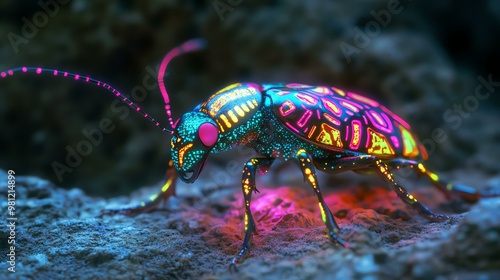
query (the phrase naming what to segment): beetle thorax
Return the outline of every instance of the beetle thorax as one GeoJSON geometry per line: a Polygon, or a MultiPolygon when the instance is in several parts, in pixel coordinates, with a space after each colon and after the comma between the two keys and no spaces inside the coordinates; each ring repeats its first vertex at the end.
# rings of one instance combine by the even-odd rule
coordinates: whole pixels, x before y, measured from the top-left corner
{"type": "Polygon", "coordinates": [[[205,102],[200,106],[200,111],[210,116],[217,124],[222,134],[229,133],[237,127],[247,122],[259,110],[262,98],[259,86],[255,84],[248,84],[236,83],[238,84],[233,84],[219,91],[213,95],[205,102]]]}
{"type": "Polygon", "coordinates": [[[258,137],[258,129],[261,122],[261,116],[260,111],[262,99],[261,90],[259,85],[247,83],[237,83],[228,86],[217,92],[201,105],[199,111],[207,115],[215,121],[219,129],[220,133],[219,141],[212,152],[218,152],[228,150],[240,145],[247,144],[258,137]]]}

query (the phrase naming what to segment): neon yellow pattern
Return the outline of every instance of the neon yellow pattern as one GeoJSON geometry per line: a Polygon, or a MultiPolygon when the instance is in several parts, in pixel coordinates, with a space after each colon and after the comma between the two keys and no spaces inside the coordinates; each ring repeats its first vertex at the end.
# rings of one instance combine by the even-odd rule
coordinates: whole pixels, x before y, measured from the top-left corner
{"type": "Polygon", "coordinates": [[[225,87],[214,94],[218,94],[222,92],[228,91],[239,86],[241,86],[241,83],[236,83],[229,85],[225,87]]]}
{"type": "Polygon", "coordinates": [[[399,125],[399,128],[401,132],[404,146],[403,155],[409,157],[415,157],[419,155],[419,151],[414,138],[408,130],[406,129],[401,125],[399,125]]]}
{"type": "Polygon", "coordinates": [[[154,201],[158,196],[158,194],[154,194],[150,196],[150,201],[154,201]]]}
{"type": "Polygon", "coordinates": [[[323,222],[326,223],[326,214],[324,209],[320,201],[319,204],[319,205],[321,212],[323,222]]]}
{"type": "Polygon", "coordinates": [[[184,162],[184,156],[185,152],[193,146],[193,143],[190,143],[179,149],[179,155],[178,153],[179,161],[179,167],[183,168],[182,167],[184,162]]]}
{"type": "MultiPolygon", "coordinates": [[[[221,91],[217,94],[213,95],[209,101],[205,102],[202,107],[205,107],[207,103],[214,99],[213,103],[210,106],[210,110],[209,112],[210,116],[215,117],[223,106],[234,100],[238,99],[242,97],[256,95],[257,91],[253,88],[242,88],[240,89],[235,89],[231,92],[221,91]]],[[[238,85],[230,88],[232,89],[242,84],[235,84],[238,85]]],[[[254,100],[256,105],[257,107],[257,102],[258,101],[254,100]]]]}
{"type": "Polygon", "coordinates": [[[229,110],[227,113],[228,115],[235,124],[238,123],[238,119],[232,110],[229,110]]]}
{"type": "Polygon", "coordinates": [[[428,172],[428,173],[430,177],[433,181],[438,181],[439,179],[438,175],[435,174],[431,172],[428,172]]]}
{"type": "Polygon", "coordinates": [[[220,118],[224,123],[226,126],[226,128],[231,128],[232,126],[232,125],[224,114],[222,114],[221,113],[220,118]]]}
{"type": "Polygon", "coordinates": [[[245,116],[245,112],[243,112],[242,108],[240,106],[236,105],[237,106],[233,106],[235,107],[233,108],[236,113],[241,117],[245,116]]]}
{"type": "Polygon", "coordinates": [[[246,212],[245,211],[244,220],[244,227],[245,233],[248,229],[248,216],[246,212]]]}
{"type": "Polygon", "coordinates": [[[162,192],[166,192],[170,187],[172,185],[173,179],[171,176],[164,185],[161,190],[162,192]]]}
{"type": "Polygon", "coordinates": [[[340,131],[324,123],[321,126],[322,131],[319,134],[316,139],[319,142],[328,145],[340,148],[344,147],[343,146],[341,139],[341,135],[340,131]]]}
{"type": "Polygon", "coordinates": [[[394,155],[394,151],[393,150],[389,144],[385,136],[374,131],[370,128],[368,128],[367,131],[371,138],[370,140],[370,144],[368,146],[368,152],[369,154],[390,155],[394,155]]]}
{"type": "Polygon", "coordinates": [[[250,110],[246,104],[241,104],[241,108],[246,112],[248,112],[246,113],[250,112],[250,110]]]}

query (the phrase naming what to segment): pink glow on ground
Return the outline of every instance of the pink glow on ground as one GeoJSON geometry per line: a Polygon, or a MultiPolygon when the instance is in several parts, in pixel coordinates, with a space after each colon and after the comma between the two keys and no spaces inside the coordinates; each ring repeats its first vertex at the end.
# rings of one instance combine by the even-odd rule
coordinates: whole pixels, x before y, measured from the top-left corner
{"type": "Polygon", "coordinates": [[[267,211],[271,212],[271,216],[277,216],[286,214],[291,213],[296,211],[295,202],[290,199],[291,194],[289,193],[290,189],[287,187],[282,187],[270,190],[268,189],[262,191],[262,196],[252,202],[252,207],[254,211],[267,211]],[[276,201],[280,201],[280,200],[289,202],[283,205],[273,206],[277,204],[276,201]]]}
{"type": "Polygon", "coordinates": [[[27,70],[27,67],[22,67],[22,71],[25,72],[27,72],[28,68],[27,70]]]}
{"type": "Polygon", "coordinates": [[[4,78],[8,75],[4,72],[1,72],[0,75],[3,79],[4,78]]]}
{"type": "MultiPolygon", "coordinates": [[[[257,186],[260,192],[253,195],[251,207],[258,234],[253,236],[251,250],[242,267],[253,261],[266,261],[279,259],[286,255],[296,256],[297,252],[304,254],[303,250],[314,252],[329,250],[340,251],[339,247],[328,242],[325,225],[322,221],[317,199],[310,187],[303,184],[297,183],[289,186],[273,187],[257,186]]],[[[394,192],[381,184],[366,187],[356,184],[352,184],[340,186],[332,181],[321,185],[323,196],[341,229],[340,236],[356,248],[366,248],[357,245],[381,246],[380,241],[388,246],[399,245],[393,243],[394,232],[406,237],[401,242],[416,242],[411,237],[415,229],[421,229],[421,224],[427,222],[419,217],[416,211],[401,201],[394,192]],[[401,221],[411,219],[408,223],[401,221]],[[391,239],[382,241],[386,237],[391,239]]],[[[243,228],[244,224],[243,219],[244,211],[243,196],[239,188],[232,194],[224,197],[224,205],[230,205],[227,211],[221,215],[213,209],[213,204],[195,211],[180,211],[181,221],[193,221],[202,225],[203,230],[201,239],[211,247],[222,251],[223,259],[229,259],[240,251],[244,235],[243,228]]],[[[434,194],[433,198],[441,197],[439,192],[431,188],[419,188],[413,193],[433,209],[437,208],[439,200],[435,199],[430,204],[427,193],[434,194]]],[[[227,269],[225,263],[222,269],[227,269]]],[[[345,250],[348,255],[352,252],[345,250]]],[[[292,264],[298,262],[291,260],[292,264]]]]}
{"type": "MultiPolygon", "coordinates": [[[[260,193],[253,196],[251,208],[258,230],[266,235],[278,228],[289,229],[295,228],[325,227],[322,221],[317,198],[308,185],[298,185],[296,186],[283,186],[275,188],[265,188],[258,186],[260,193]]],[[[339,224],[350,223],[354,215],[362,213],[363,217],[374,217],[380,215],[380,217],[390,216],[394,212],[402,209],[411,211],[405,203],[399,199],[396,193],[381,185],[366,187],[354,185],[333,189],[325,185],[322,192],[326,203],[334,215],[336,220],[339,224]],[[374,209],[386,209],[386,213],[380,214],[374,209]]],[[[231,221],[236,222],[234,226],[239,228],[244,211],[242,194],[238,193],[236,201],[234,201],[233,210],[227,213],[237,218],[231,221]]]]}

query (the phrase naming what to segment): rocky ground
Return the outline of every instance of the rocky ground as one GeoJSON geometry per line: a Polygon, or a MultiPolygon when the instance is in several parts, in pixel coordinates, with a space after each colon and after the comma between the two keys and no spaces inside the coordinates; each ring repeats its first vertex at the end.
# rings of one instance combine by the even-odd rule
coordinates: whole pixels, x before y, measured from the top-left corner
{"type": "MultiPolygon", "coordinates": [[[[239,273],[228,272],[229,261],[239,250],[243,239],[242,222],[243,213],[242,198],[238,187],[205,190],[201,192],[187,185],[179,185],[178,197],[172,198],[158,210],[133,217],[116,215],[99,217],[100,210],[136,203],[154,193],[160,186],[147,187],[136,192],[130,197],[123,197],[107,200],[86,195],[82,189],[62,189],[47,181],[36,177],[23,176],[16,178],[16,213],[18,220],[16,231],[16,273],[10,273],[3,252],[2,257],[0,279],[270,279],[498,279],[500,275],[500,218],[500,198],[485,199],[472,206],[457,200],[448,201],[436,190],[419,181],[413,194],[437,212],[452,214],[452,220],[442,223],[431,223],[420,217],[386,188],[355,176],[340,176],[338,181],[342,188],[325,188],[326,200],[342,229],[341,236],[351,244],[350,249],[340,248],[328,241],[321,221],[316,199],[311,190],[296,178],[278,176],[260,180],[258,187],[261,194],[254,195],[253,210],[259,233],[254,239],[253,247],[247,259],[239,267],[239,273]],[[282,187],[271,187],[281,181],[282,187]]],[[[0,232],[2,252],[8,251],[7,239],[10,230],[3,226],[0,232]]],[[[6,190],[7,173],[1,170],[0,177],[2,193],[6,190]]],[[[497,176],[485,183],[499,187],[497,176]]],[[[1,209],[7,209],[7,203],[3,199],[1,209]]],[[[286,173],[290,167],[285,167],[280,173],[286,173]]]]}
{"type": "MultiPolygon", "coordinates": [[[[0,228],[0,279],[173,279],[177,278],[232,279],[500,279],[499,199],[485,199],[474,205],[455,200],[448,201],[426,181],[400,173],[400,181],[414,191],[415,196],[437,212],[453,215],[452,221],[433,224],[421,218],[375,178],[357,175],[321,176],[322,190],[342,229],[341,234],[351,245],[351,250],[336,247],[327,240],[314,194],[296,175],[296,167],[278,163],[256,185],[262,193],[254,195],[253,212],[259,230],[251,252],[237,275],[227,273],[228,263],[242,246],[243,211],[239,169],[250,155],[232,153],[211,157],[200,180],[192,185],[178,184],[178,195],[156,211],[134,217],[116,216],[97,217],[102,209],[138,203],[155,193],[169,158],[168,137],[138,115],[131,114],[123,120],[111,108],[112,99],[93,87],[53,78],[17,77],[0,79],[0,170],[16,170],[16,212],[20,220],[15,232],[18,252],[15,275],[7,273],[8,228],[0,228]],[[96,129],[105,117],[116,127],[61,179],[53,171],[53,162],[67,163],[68,149],[87,139],[82,131],[96,129]]],[[[389,5],[395,1],[260,1],[174,1],[64,0],[42,25],[40,13],[50,13],[37,2],[4,1],[0,2],[0,71],[23,65],[59,68],[100,78],[124,92],[164,123],[163,103],[157,88],[147,89],[144,96],[138,95],[166,52],[186,40],[201,36],[209,41],[207,50],[175,59],[165,79],[173,101],[174,118],[181,115],[227,84],[237,81],[266,82],[295,82],[336,86],[374,98],[408,121],[429,151],[428,167],[449,180],[479,188],[499,188],[500,136],[499,57],[500,7],[495,0],[425,2],[401,0],[396,8],[389,5]],[[26,33],[28,23],[37,21],[37,30],[26,33]],[[26,40],[12,43],[12,33],[26,40]]],[[[0,192],[6,194],[6,172],[0,172],[0,192]]],[[[1,199],[1,216],[3,221],[8,201],[1,199]]]]}
{"type": "MultiPolygon", "coordinates": [[[[500,27],[500,8],[495,1],[428,3],[416,1],[399,1],[400,5],[389,11],[389,0],[361,1],[262,1],[191,0],[173,1],[72,0],[63,2],[49,20],[30,33],[27,22],[34,24],[36,16],[47,12],[36,2],[3,1],[0,6],[0,71],[23,65],[57,68],[92,76],[115,86],[163,124],[166,120],[161,97],[156,86],[147,86],[156,78],[155,70],[166,52],[188,39],[203,37],[209,42],[205,51],[184,56],[173,61],[165,81],[171,95],[174,117],[179,117],[220,89],[235,81],[264,82],[296,82],[318,85],[330,85],[363,94],[376,99],[409,122],[421,140],[430,139],[434,145],[429,165],[438,170],[452,171],[461,167],[470,155],[481,149],[491,150],[489,142],[499,143],[499,138],[478,140],[481,130],[494,129],[498,119],[478,116],[487,107],[496,112],[500,107],[497,85],[481,93],[490,95],[476,104],[470,99],[479,83],[478,77],[500,81],[498,48],[500,27]],[[434,130],[441,127],[449,138],[445,142],[433,141],[434,130]],[[462,107],[463,113],[453,112],[445,120],[444,113],[455,108],[455,104],[462,107]],[[13,33],[27,41],[11,41],[13,33]]],[[[125,118],[111,109],[112,100],[104,91],[77,83],[49,77],[18,76],[0,80],[0,131],[5,132],[0,139],[0,167],[4,169],[15,168],[20,174],[40,176],[67,188],[79,186],[92,195],[109,197],[126,194],[142,185],[155,183],[169,160],[168,137],[138,115],[131,113],[125,118]],[[67,164],[68,149],[76,149],[77,144],[87,139],[82,130],[93,131],[104,118],[111,120],[116,129],[103,137],[72,171],[58,178],[52,167],[53,162],[67,164]]],[[[493,164],[482,164],[493,159],[488,156],[478,161],[490,175],[493,164]]]]}

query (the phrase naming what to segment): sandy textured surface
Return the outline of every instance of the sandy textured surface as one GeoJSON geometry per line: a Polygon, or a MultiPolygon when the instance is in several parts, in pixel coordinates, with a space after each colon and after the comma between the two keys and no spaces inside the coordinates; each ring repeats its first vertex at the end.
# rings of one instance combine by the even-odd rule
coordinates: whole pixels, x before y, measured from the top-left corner
{"type": "MultiPolygon", "coordinates": [[[[17,182],[17,212],[19,219],[17,230],[17,261],[15,274],[6,273],[7,265],[2,260],[0,278],[21,279],[233,279],[376,279],[497,279],[500,275],[500,218],[500,199],[485,199],[471,208],[470,213],[452,214],[452,220],[442,223],[430,223],[402,203],[394,193],[381,186],[353,185],[337,189],[326,188],[326,199],[341,227],[341,236],[350,243],[351,249],[340,248],[327,240],[315,197],[310,189],[297,181],[295,186],[269,187],[264,179],[259,186],[261,193],[254,196],[253,211],[259,233],[254,238],[253,248],[237,274],[230,274],[227,269],[230,260],[239,250],[242,243],[242,196],[237,188],[218,190],[208,195],[198,195],[186,189],[180,191],[179,197],[171,199],[157,211],[132,217],[118,216],[97,217],[101,209],[127,204],[131,200],[125,197],[109,200],[89,197],[80,189],[63,190],[44,180],[34,177],[18,177],[17,182]]],[[[469,205],[458,201],[447,202],[437,190],[428,187],[415,189],[415,195],[437,211],[444,212],[469,209],[469,205]]],[[[155,187],[148,187],[134,194],[133,202],[148,193],[154,192],[155,187]]],[[[5,239],[10,232],[3,226],[0,233],[5,239]]],[[[5,182],[6,174],[2,171],[0,178],[5,182]]],[[[2,209],[7,206],[2,201],[2,209]]],[[[7,248],[3,240],[2,247],[7,248]]]]}

